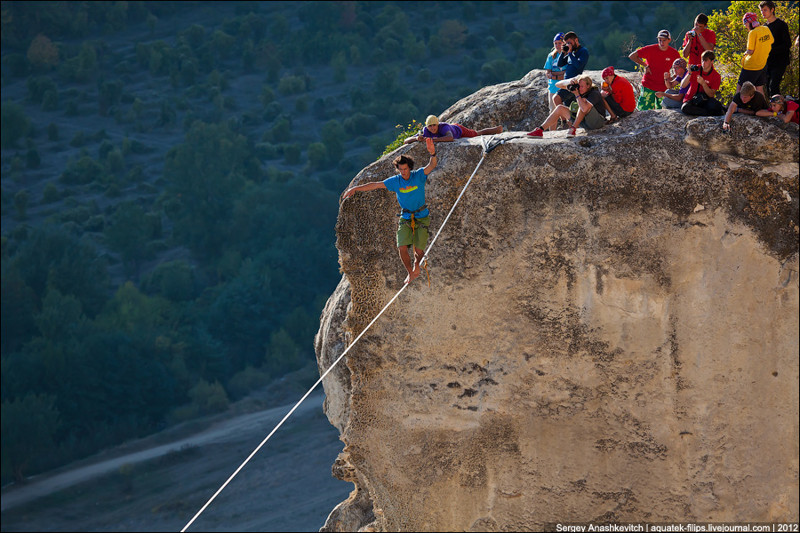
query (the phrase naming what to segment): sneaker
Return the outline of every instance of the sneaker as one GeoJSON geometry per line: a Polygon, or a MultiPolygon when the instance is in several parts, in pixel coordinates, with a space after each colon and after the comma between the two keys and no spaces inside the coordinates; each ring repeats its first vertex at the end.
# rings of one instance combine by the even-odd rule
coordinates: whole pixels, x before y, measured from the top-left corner
{"type": "Polygon", "coordinates": [[[541,127],[537,127],[537,128],[527,134],[528,136],[535,137],[543,137],[543,130],[541,127]]]}
{"type": "Polygon", "coordinates": [[[573,126],[568,129],[567,136],[570,137],[574,137],[576,134],[576,128],[573,126]]]}

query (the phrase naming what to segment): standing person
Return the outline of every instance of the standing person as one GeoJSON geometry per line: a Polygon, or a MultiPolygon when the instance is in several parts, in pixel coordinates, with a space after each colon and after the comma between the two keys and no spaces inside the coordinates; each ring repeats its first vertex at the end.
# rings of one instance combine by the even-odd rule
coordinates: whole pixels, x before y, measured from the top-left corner
{"type": "Polygon", "coordinates": [[[547,94],[549,111],[552,112],[556,105],[553,99],[559,90],[555,85],[557,81],[564,79],[564,67],[558,66],[558,61],[562,53],[563,39],[564,34],[560,32],[553,37],[553,50],[548,53],[544,68],[546,77],[548,81],[548,92],[547,94]]]}
{"type": "Polygon", "coordinates": [[[688,83],[689,79],[687,76],[687,63],[682,57],[673,61],[673,66],[670,72],[664,74],[665,80],[665,85],[669,87],[666,91],[656,93],[656,96],[662,99],[662,108],[669,109],[679,110],[683,102],[685,95],[689,88],[688,83]],[[678,90],[673,88],[680,83],[678,90]]]}
{"type": "Polygon", "coordinates": [[[772,34],[768,28],[759,24],[756,13],[748,12],[743,16],[742,23],[749,31],[746,51],[742,59],[742,70],[737,82],[737,93],[741,89],[742,83],[749,81],[755,85],[757,90],[765,96],[764,88],[766,84],[767,76],[765,67],[774,41],[772,34]]]}
{"type": "MultiPolygon", "coordinates": [[[[580,77],[557,82],[558,87],[572,92],[578,105],[574,123],[570,125],[567,133],[570,137],[575,135],[576,129],[583,122],[587,131],[602,128],[606,123],[604,101],[598,89],[593,84],[591,77],[587,76],[580,77]]],[[[537,138],[543,137],[543,132],[562,119],[568,124],[572,116],[571,109],[561,103],[547,118],[541,125],[526,135],[537,138]]]]}
{"type": "Polygon", "coordinates": [[[686,33],[684,38],[682,54],[686,58],[689,65],[700,65],[702,61],[702,53],[705,51],[714,51],[716,43],[716,35],[714,31],[707,28],[708,18],[705,14],[701,13],[696,16],[693,28],[686,33]]]}
{"type": "Polygon", "coordinates": [[[392,162],[399,173],[382,181],[355,186],[343,192],[342,199],[346,199],[358,191],[367,191],[379,189],[387,189],[395,193],[402,210],[396,237],[398,251],[402,262],[408,273],[404,283],[409,283],[421,274],[420,265],[428,239],[429,211],[425,203],[425,184],[428,176],[436,167],[438,161],[435,146],[432,142],[427,142],[427,147],[431,157],[426,167],[413,171],[414,163],[412,158],[406,155],[399,156],[392,162]],[[409,246],[413,247],[414,258],[413,263],[408,250],[409,246]]]}
{"type": "Polygon", "coordinates": [[[766,99],[761,93],[757,92],[755,86],[750,82],[744,82],[740,91],[733,98],[728,107],[722,126],[723,131],[729,131],[733,114],[738,113],[749,115],[769,116],[773,113],[766,111],[769,106],[766,99]]]}
{"type": "Polygon", "coordinates": [[[485,135],[493,135],[502,133],[503,127],[499,126],[478,130],[473,130],[460,124],[451,124],[440,122],[435,115],[429,115],[426,120],[425,126],[421,132],[415,136],[411,136],[404,140],[404,144],[408,144],[426,139],[430,139],[434,142],[451,142],[462,137],[468,138],[485,135]]]}
{"type": "Polygon", "coordinates": [[[642,89],[637,104],[638,110],[660,109],[661,101],[655,93],[665,91],[669,88],[665,84],[665,74],[668,73],[674,61],[681,57],[676,49],[670,46],[671,36],[669,30],[663,29],[657,35],[658,43],[640,47],[629,55],[629,59],[638,65],[644,67],[644,75],[642,79],[642,89]]]}
{"type": "MultiPolygon", "coordinates": [[[[575,78],[584,72],[589,56],[589,51],[580,44],[578,36],[574,31],[569,31],[563,37],[562,54],[558,62],[558,66],[564,67],[565,79],[575,78]]],[[[561,88],[554,98],[555,105],[564,104],[568,106],[575,100],[574,94],[566,89],[561,88]]]]}
{"type": "Polygon", "coordinates": [[[791,58],[790,48],[791,44],[791,39],[789,29],[787,23],[775,15],[775,3],[771,0],[763,0],[759,5],[762,15],[767,21],[767,26],[773,36],[774,40],[766,65],[767,77],[767,95],[771,95],[780,94],[780,85],[791,58]]]}
{"type": "Polygon", "coordinates": [[[601,76],[604,81],[604,88],[601,92],[604,102],[605,107],[609,114],[612,121],[628,116],[636,109],[636,101],[633,86],[626,78],[616,75],[612,65],[602,71],[601,76]]]}
{"type": "Polygon", "coordinates": [[[690,65],[689,82],[689,88],[686,94],[681,110],[684,114],[704,116],[718,116],[723,114],[723,105],[714,97],[721,84],[721,76],[714,68],[715,53],[707,49],[701,56],[702,66],[690,65]]]}

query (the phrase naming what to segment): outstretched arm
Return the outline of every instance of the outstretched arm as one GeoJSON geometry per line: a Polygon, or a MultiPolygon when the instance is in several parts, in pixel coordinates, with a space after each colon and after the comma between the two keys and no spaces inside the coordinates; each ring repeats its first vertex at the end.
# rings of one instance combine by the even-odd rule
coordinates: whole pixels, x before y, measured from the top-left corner
{"type": "Polygon", "coordinates": [[[424,167],[424,172],[426,176],[430,174],[436,167],[438,163],[438,157],[437,159],[436,149],[431,138],[426,141],[426,146],[428,151],[431,155],[429,162],[425,168],[424,167]]]}
{"type": "Polygon", "coordinates": [[[724,119],[722,127],[723,131],[726,131],[730,129],[730,123],[732,116],[737,110],[738,105],[734,102],[731,102],[729,106],[726,114],[724,119]]]}
{"type": "Polygon", "coordinates": [[[386,188],[385,184],[381,180],[376,182],[372,182],[352,187],[344,191],[342,195],[342,200],[343,200],[351,196],[356,192],[361,191],[367,191],[386,188]]]}

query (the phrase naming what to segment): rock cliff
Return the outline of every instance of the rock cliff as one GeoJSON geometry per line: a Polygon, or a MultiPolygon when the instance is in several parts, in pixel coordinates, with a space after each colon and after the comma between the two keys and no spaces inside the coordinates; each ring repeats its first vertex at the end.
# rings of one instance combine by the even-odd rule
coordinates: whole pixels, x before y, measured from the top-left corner
{"type": "MultiPolygon", "coordinates": [[[[720,133],[721,118],[690,118],[673,111],[643,111],[597,131],[566,138],[564,130],[536,140],[523,135],[545,118],[544,77],[537,69],[521,80],[483,89],[448,108],[439,119],[481,128],[503,123],[505,142],[489,153],[430,254],[430,285],[422,274],[325,379],[326,413],[346,444],[333,469],[335,475],[356,485],[349,499],[333,510],[323,530],[535,530],[564,521],[798,521],[798,130],[773,120],[736,116],[732,136],[720,133]]],[[[316,343],[319,368],[324,371],[401,287],[405,274],[394,244],[397,205],[393,194],[384,190],[358,194],[342,203],[336,228],[342,280],[324,310],[316,343]]],[[[480,138],[439,145],[439,165],[429,178],[427,192],[434,235],[482,155],[480,138]]],[[[415,142],[361,170],[352,184],[380,180],[393,174],[392,158],[407,152],[422,166],[429,160],[423,146],[415,142]]]]}

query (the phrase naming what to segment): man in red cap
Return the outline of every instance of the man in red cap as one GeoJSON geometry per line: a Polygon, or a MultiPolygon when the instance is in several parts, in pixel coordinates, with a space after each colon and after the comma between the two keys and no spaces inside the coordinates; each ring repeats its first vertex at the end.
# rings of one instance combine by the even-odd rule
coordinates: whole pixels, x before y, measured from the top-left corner
{"type": "Polygon", "coordinates": [[[640,94],[637,107],[641,110],[656,109],[661,109],[661,101],[655,93],[666,91],[669,87],[665,86],[664,74],[670,70],[674,61],[680,57],[678,51],[670,46],[671,36],[669,30],[663,29],[657,35],[658,43],[641,47],[629,55],[629,59],[643,68],[644,74],[642,81],[642,90],[640,94]]]}
{"type": "Polygon", "coordinates": [[[633,87],[627,79],[621,76],[616,75],[613,66],[609,66],[602,71],[602,79],[604,80],[603,89],[601,92],[605,106],[609,113],[611,121],[628,116],[636,109],[636,101],[633,87]]]}
{"type": "Polygon", "coordinates": [[[766,65],[774,40],[772,33],[767,27],[760,25],[756,13],[749,12],[744,15],[742,22],[749,31],[746,51],[742,59],[742,70],[737,82],[737,94],[745,81],[750,81],[762,95],[766,96],[764,92],[764,86],[767,81],[766,65]]]}

